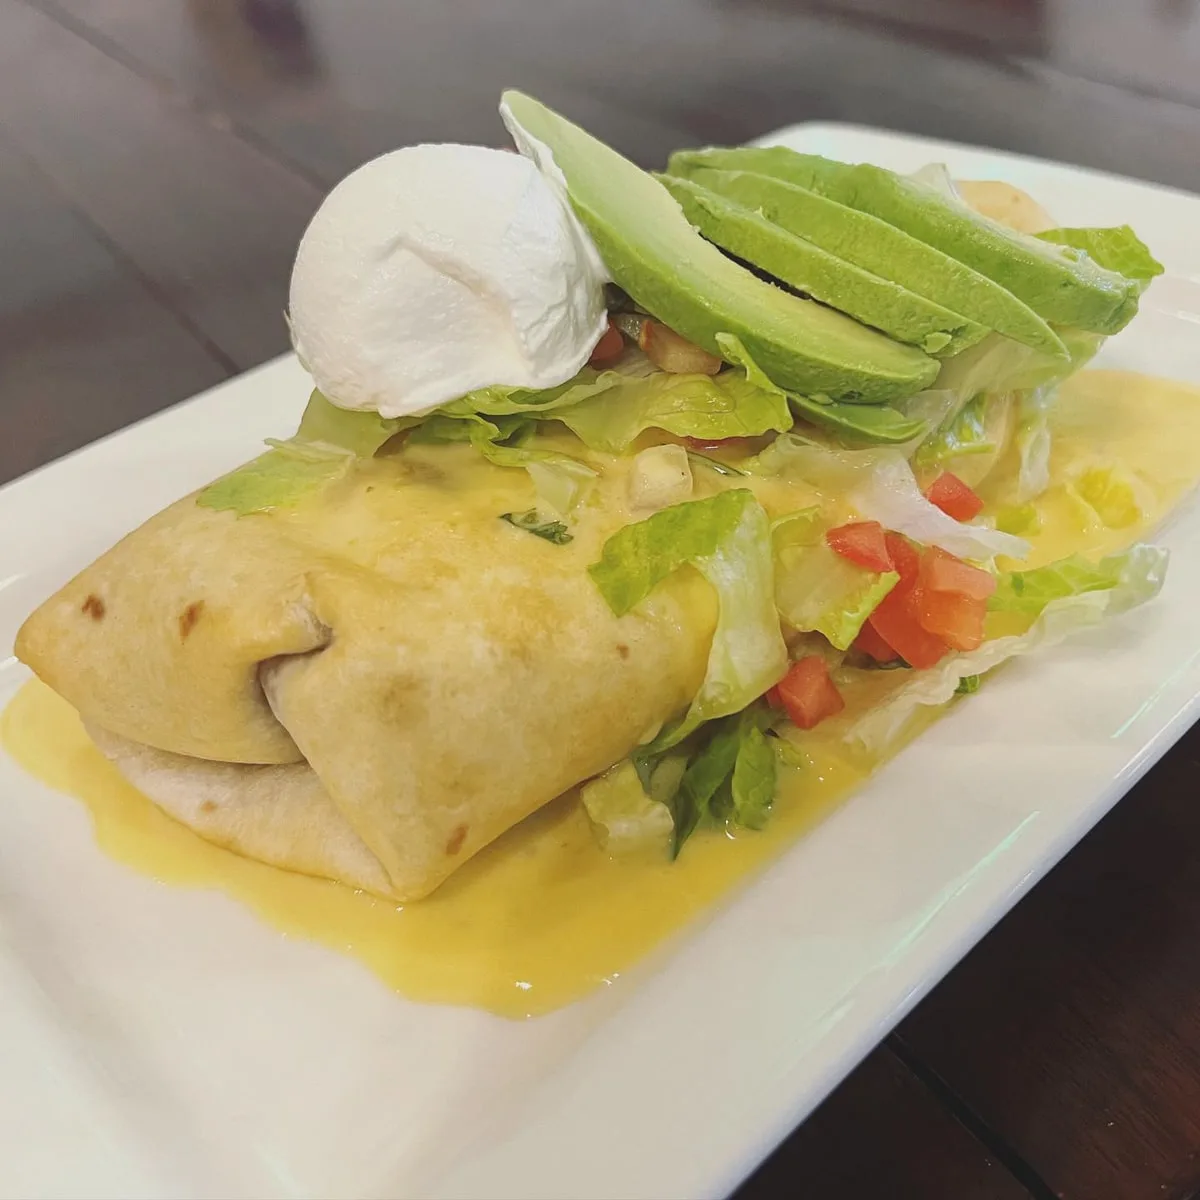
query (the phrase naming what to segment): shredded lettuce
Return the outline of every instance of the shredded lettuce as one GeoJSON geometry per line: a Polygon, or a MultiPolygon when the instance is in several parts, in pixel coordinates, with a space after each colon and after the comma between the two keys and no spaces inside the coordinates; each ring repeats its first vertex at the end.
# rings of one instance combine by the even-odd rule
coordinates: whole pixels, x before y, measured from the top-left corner
{"type": "Polygon", "coordinates": [[[539,391],[495,387],[480,389],[442,407],[438,413],[448,417],[484,416],[493,418],[503,416],[561,420],[592,449],[621,454],[646,428],[659,428],[678,435],[715,440],[786,430],[794,423],[785,398],[748,383],[741,371],[727,371],[715,377],[700,374],[678,375],[661,373],[640,353],[628,353],[618,367],[599,372],[587,367],[564,385],[539,391]]]}
{"type": "Polygon", "coordinates": [[[629,355],[616,366],[602,371],[586,367],[568,381],[548,389],[530,389],[496,386],[478,389],[442,406],[438,411],[450,416],[476,413],[491,417],[513,415],[537,416],[578,404],[653,371],[652,365],[642,355],[629,355]]]}
{"type": "Polygon", "coordinates": [[[296,435],[285,441],[268,440],[271,449],[207,486],[197,497],[198,505],[220,511],[231,511],[240,516],[289,508],[344,475],[356,457],[369,457],[378,451],[392,436],[415,423],[412,418],[385,419],[372,412],[357,412],[336,408],[318,390],[313,390],[296,435]]]}
{"type": "Polygon", "coordinates": [[[534,429],[534,423],[517,414],[485,417],[478,413],[461,411],[453,415],[443,412],[428,417],[409,434],[413,443],[467,442],[489,461],[498,466],[525,469],[534,483],[540,507],[547,508],[560,517],[568,517],[585,498],[599,476],[594,469],[571,456],[525,444],[534,429]]]}
{"type": "Polygon", "coordinates": [[[774,802],[777,779],[777,761],[775,753],[762,727],[762,719],[751,709],[739,722],[739,746],[731,780],[731,819],[735,825],[758,830],[765,826],[774,802]]]}
{"type": "Polygon", "coordinates": [[[626,848],[661,846],[664,814],[672,831],[669,840],[670,857],[677,856],[685,842],[698,827],[722,823],[755,830],[764,827],[774,802],[778,765],[776,751],[766,733],[777,718],[767,705],[758,701],[736,713],[702,724],[679,744],[660,752],[646,746],[625,763],[584,787],[584,802],[592,821],[602,827],[601,839],[611,843],[617,837],[626,848]],[[638,781],[640,796],[633,792],[631,778],[638,781]]]}
{"type": "Polygon", "coordinates": [[[998,512],[996,518],[996,528],[1019,537],[1030,537],[1040,532],[1042,525],[1041,515],[1036,505],[1032,503],[1006,506],[998,512]]]}
{"type": "Polygon", "coordinates": [[[1146,484],[1122,465],[1117,463],[1095,463],[1080,470],[1068,486],[1069,491],[1094,514],[1103,525],[1111,529],[1127,528],[1146,519],[1150,498],[1147,494],[1146,484]]]}
{"type": "Polygon", "coordinates": [[[1132,607],[1152,598],[1161,589],[1167,564],[1167,551],[1153,545],[1138,544],[1127,551],[1105,557],[1095,562],[1077,554],[1039,568],[1001,574],[988,605],[994,611],[1010,611],[1036,615],[1056,600],[1097,591],[1112,592],[1125,607],[1132,607]]]}
{"type": "MultiPolygon", "coordinates": [[[[981,342],[946,361],[935,383],[934,391],[949,391],[956,400],[955,410],[981,392],[1017,391],[1062,381],[1076,371],[1095,355],[1106,338],[1102,334],[1070,328],[1055,327],[1055,331],[1067,352],[1066,357],[1049,355],[993,333],[981,342]]],[[[905,402],[907,412],[912,400],[905,402]]]]}
{"type": "Polygon", "coordinates": [[[774,684],[786,670],[787,657],[774,604],[774,584],[769,521],[752,492],[735,488],[708,498],[674,505],[617,532],[604,545],[600,560],[588,569],[610,608],[619,616],[629,611],[672,573],[689,562],[714,586],[718,599],[718,618],[704,680],[685,717],[661,733],[652,745],[656,753],[677,744],[702,723],[740,710],[774,684]]]}
{"type": "Polygon", "coordinates": [[[1082,251],[1098,266],[1113,271],[1144,285],[1164,271],[1163,266],[1153,257],[1148,248],[1128,225],[1107,228],[1055,228],[1034,235],[1045,241],[1082,251]]]}
{"type": "Polygon", "coordinates": [[[924,473],[936,467],[951,470],[971,486],[977,486],[997,463],[1011,440],[1016,444],[1020,460],[1019,498],[1022,502],[1038,496],[1048,484],[1050,440],[1049,414],[1059,383],[1083,367],[1096,353],[1105,339],[1103,334],[1059,327],[1055,331],[1067,350],[1069,358],[1053,357],[994,334],[945,363],[933,389],[911,396],[898,405],[908,417],[925,420],[933,431],[917,449],[912,461],[924,473]]]}
{"type": "Polygon", "coordinates": [[[674,823],[674,840],[673,851],[676,856],[689,835],[712,813],[718,793],[727,785],[735,768],[740,746],[740,722],[735,716],[715,722],[705,731],[708,736],[688,763],[678,790],[667,802],[674,823]]]}
{"type": "Polygon", "coordinates": [[[1049,414],[1057,392],[1057,385],[1046,385],[1018,393],[1017,425],[1015,439],[1019,459],[1017,497],[1019,502],[1026,503],[1041,495],[1049,485],[1051,440],[1049,414]]]}
{"type": "Polygon", "coordinates": [[[957,522],[928,501],[921,492],[908,462],[898,450],[879,448],[867,450],[834,450],[793,433],[780,436],[770,447],[743,465],[754,473],[792,475],[833,494],[843,495],[860,515],[926,545],[936,545],[959,557],[981,561],[999,555],[1022,559],[1028,552],[1028,544],[1018,537],[982,526],[957,522]]]}
{"type": "Polygon", "coordinates": [[[838,650],[847,650],[872,612],[900,579],[896,572],[876,573],[863,569],[832,550],[821,540],[810,546],[783,546],[776,549],[776,605],[782,618],[795,630],[820,632],[838,650]]]}
{"type": "Polygon", "coordinates": [[[679,436],[711,440],[753,436],[790,429],[794,421],[785,398],[750,384],[742,373],[734,370],[714,376],[657,374],[643,379],[626,381],[622,386],[567,409],[557,410],[554,415],[571,429],[589,448],[615,454],[623,452],[646,428],[658,428],[679,436]]]}
{"type": "Polygon", "coordinates": [[[1007,445],[1013,407],[1013,393],[988,391],[978,393],[921,444],[912,461],[917,469],[927,472],[949,470],[969,486],[975,487],[986,477],[1007,445]]]}
{"type": "Polygon", "coordinates": [[[882,463],[852,487],[848,497],[850,504],[867,519],[877,520],[886,528],[901,533],[922,544],[937,546],[963,559],[985,560],[1000,555],[1020,559],[1027,555],[1030,546],[1023,539],[986,527],[958,522],[929,502],[919,489],[909,464],[900,458],[882,463]]]}
{"type": "Polygon", "coordinates": [[[988,640],[976,651],[952,655],[928,670],[913,672],[907,682],[884,702],[868,711],[853,724],[845,737],[876,756],[891,749],[919,707],[943,705],[953,697],[964,679],[982,676],[1006,660],[1049,647],[1082,630],[1152,599],[1161,590],[1168,558],[1166,549],[1142,544],[1098,564],[1089,578],[1080,564],[1067,568],[1074,560],[1022,573],[1027,582],[1019,594],[1002,580],[996,594],[1030,606],[1021,610],[1039,613],[1026,633],[988,640]]]}
{"type": "MultiPolygon", "coordinates": [[[[750,384],[742,371],[731,370],[714,377],[700,374],[676,375],[657,372],[641,354],[629,354],[619,367],[600,372],[587,367],[565,385],[540,391],[494,387],[477,390],[440,408],[425,424],[444,429],[446,419],[486,422],[560,420],[591,449],[614,454],[623,453],[646,428],[657,428],[681,436],[714,440],[752,436],[789,429],[795,421],[783,394],[750,384]]],[[[502,465],[527,465],[513,461],[492,457],[502,465]]],[[[506,441],[508,436],[502,432],[485,440],[506,441]]],[[[477,434],[471,439],[484,451],[483,439],[477,434]]]]}
{"type": "Polygon", "coordinates": [[[366,457],[373,455],[395,434],[418,423],[421,418],[384,418],[371,411],[353,411],[340,408],[332,403],[318,390],[313,390],[297,431],[291,442],[313,447],[324,447],[341,452],[366,457]]]}
{"type": "Polygon", "coordinates": [[[231,511],[240,516],[292,507],[306,496],[341,477],[353,461],[346,455],[326,454],[310,457],[292,453],[281,446],[270,450],[206,487],[196,499],[200,506],[219,511],[231,511]]]}
{"type": "Polygon", "coordinates": [[[799,546],[805,547],[815,545],[819,540],[823,529],[821,505],[812,505],[802,509],[786,514],[772,521],[770,527],[772,546],[777,557],[784,548],[799,546]]]}
{"type": "MultiPolygon", "coordinates": [[[[665,855],[673,845],[675,828],[671,812],[664,801],[646,793],[632,760],[625,759],[603,774],[585,784],[581,793],[583,805],[604,849],[615,854],[626,854],[637,851],[658,849],[665,855]]],[[[668,756],[658,765],[656,773],[676,771],[668,793],[673,796],[678,788],[685,760],[680,756],[668,756]]]]}

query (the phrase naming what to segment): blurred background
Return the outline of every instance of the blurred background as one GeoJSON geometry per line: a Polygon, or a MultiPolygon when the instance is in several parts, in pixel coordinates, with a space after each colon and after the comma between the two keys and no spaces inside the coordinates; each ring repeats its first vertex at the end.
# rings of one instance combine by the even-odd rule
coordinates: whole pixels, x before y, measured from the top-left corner
{"type": "Polygon", "coordinates": [[[8,478],[286,349],[283,306],[294,247],[319,198],[337,179],[370,156],[416,140],[500,141],[496,104],[501,87],[516,84],[565,111],[642,164],[660,164],[671,149],[687,143],[741,141],[792,121],[825,120],[866,123],[1035,153],[1187,187],[1200,187],[1200,124],[1196,118],[1200,15],[1191,0],[455,0],[0,0],[0,362],[1,478],[8,478]]]}

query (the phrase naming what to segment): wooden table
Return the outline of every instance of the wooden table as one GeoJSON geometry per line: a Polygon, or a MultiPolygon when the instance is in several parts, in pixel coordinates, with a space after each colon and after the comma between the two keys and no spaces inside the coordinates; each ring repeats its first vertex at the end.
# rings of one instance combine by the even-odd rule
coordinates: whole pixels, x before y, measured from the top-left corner
{"type": "MultiPolygon", "coordinates": [[[[1045,155],[1200,190],[1200,15],[1187,0],[874,0],[813,5],[745,0],[0,0],[0,479],[10,478],[287,349],[282,313],[294,246],[323,192],[366,157],[412,140],[502,141],[495,105],[501,86],[517,84],[560,107],[646,165],[682,144],[741,140],[782,124],[816,117],[880,125],[1045,155]]],[[[742,1200],[798,1195],[820,1198],[1179,1200],[1200,1194],[1200,735],[1192,733],[935,991],[738,1193],[742,1200]]]]}

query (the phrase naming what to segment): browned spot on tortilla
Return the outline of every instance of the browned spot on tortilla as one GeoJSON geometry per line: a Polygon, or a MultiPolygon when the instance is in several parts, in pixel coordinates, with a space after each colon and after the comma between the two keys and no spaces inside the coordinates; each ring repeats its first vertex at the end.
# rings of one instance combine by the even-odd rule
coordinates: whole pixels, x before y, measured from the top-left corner
{"type": "Polygon", "coordinates": [[[446,855],[452,856],[458,853],[462,848],[468,832],[468,826],[465,824],[460,824],[453,831],[446,845],[446,855]]]}
{"type": "Polygon", "coordinates": [[[186,640],[196,625],[204,609],[204,600],[190,603],[180,615],[179,620],[179,628],[181,640],[186,640]]]}
{"type": "Polygon", "coordinates": [[[618,643],[616,647],[619,656],[623,659],[627,659],[630,653],[630,649],[625,643],[618,643]]]}
{"type": "Polygon", "coordinates": [[[217,811],[218,806],[214,800],[207,799],[202,801],[199,807],[201,812],[208,814],[217,811]]]}
{"type": "Polygon", "coordinates": [[[81,607],[82,612],[92,617],[94,621],[99,621],[104,618],[106,611],[106,606],[104,602],[98,595],[91,593],[86,598],[81,607]]]}

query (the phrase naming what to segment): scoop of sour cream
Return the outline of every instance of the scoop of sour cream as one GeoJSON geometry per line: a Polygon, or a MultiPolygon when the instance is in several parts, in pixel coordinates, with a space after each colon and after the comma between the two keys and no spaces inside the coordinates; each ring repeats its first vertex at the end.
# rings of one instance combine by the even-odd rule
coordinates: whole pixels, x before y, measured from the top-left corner
{"type": "Polygon", "coordinates": [[[378,411],[384,418],[420,414],[476,388],[491,385],[546,388],[570,379],[586,362],[606,326],[604,287],[607,278],[595,247],[559,190],[524,156],[476,146],[427,143],[398,150],[365,163],[336,186],[316,212],[301,241],[291,279],[289,314],[294,349],[321,391],[340,408],[378,411]]]}

